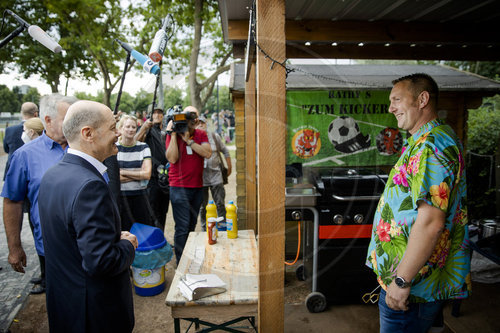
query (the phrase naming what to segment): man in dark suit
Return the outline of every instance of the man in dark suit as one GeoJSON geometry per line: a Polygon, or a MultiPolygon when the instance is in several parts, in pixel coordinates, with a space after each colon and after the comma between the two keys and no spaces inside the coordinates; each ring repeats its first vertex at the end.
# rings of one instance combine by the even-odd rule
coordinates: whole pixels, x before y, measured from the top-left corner
{"type": "Polygon", "coordinates": [[[121,232],[120,214],[107,183],[108,178],[103,161],[108,157],[117,153],[116,141],[119,136],[112,111],[103,104],[90,101],[78,101],[69,108],[63,123],[63,131],[70,148],[61,161],[46,172],[40,185],[39,205],[46,259],[46,292],[50,332],[131,332],[134,326],[133,300],[129,272],[129,268],[133,261],[138,243],[136,237],[128,232],[121,232]]]}
{"type": "Polygon", "coordinates": [[[22,123],[12,126],[10,126],[5,129],[5,133],[3,141],[3,145],[4,151],[8,154],[8,158],[4,172],[4,180],[10,164],[10,160],[13,153],[20,147],[24,144],[22,138],[23,128],[23,124],[25,120],[38,116],[38,109],[37,105],[31,102],[24,102],[21,107],[21,111],[22,123]]]}

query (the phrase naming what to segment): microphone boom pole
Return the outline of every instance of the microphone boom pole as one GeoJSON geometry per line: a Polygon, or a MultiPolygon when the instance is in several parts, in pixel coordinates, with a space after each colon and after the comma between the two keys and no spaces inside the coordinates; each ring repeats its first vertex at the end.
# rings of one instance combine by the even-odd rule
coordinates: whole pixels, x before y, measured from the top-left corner
{"type": "Polygon", "coordinates": [[[130,61],[130,56],[131,56],[130,52],[127,52],[127,55],[125,63],[122,77],[119,90],[117,97],[117,99],[114,110],[114,112],[115,116],[118,112],[118,110],[121,98],[123,86],[124,84],[126,74],[128,70],[128,68],[130,61]]]}
{"type": "Polygon", "coordinates": [[[23,25],[20,25],[17,29],[12,32],[2,40],[0,42],[0,49],[14,38],[18,36],[25,28],[23,25]]]}

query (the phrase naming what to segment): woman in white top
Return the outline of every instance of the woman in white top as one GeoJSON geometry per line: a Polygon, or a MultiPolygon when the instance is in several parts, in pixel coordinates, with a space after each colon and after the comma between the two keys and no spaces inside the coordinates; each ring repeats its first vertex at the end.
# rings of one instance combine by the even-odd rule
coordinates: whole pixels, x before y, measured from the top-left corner
{"type": "Polygon", "coordinates": [[[120,197],[122,210],[121,210],[122,230],[130,230],[133,223],[138,222],[143,224],[155,226],[151,211],[152,212],[147,195],[147,185],[151,175],[152,165],[150,149],[147,144],[135,140],[134,137],[137,131],[137,118],[129,115],[123,115],[119,122],[118,126],[121,136],[117,143],[118,153],[117,158],[120,169],[120,174],[121,192],[120,197]]]}

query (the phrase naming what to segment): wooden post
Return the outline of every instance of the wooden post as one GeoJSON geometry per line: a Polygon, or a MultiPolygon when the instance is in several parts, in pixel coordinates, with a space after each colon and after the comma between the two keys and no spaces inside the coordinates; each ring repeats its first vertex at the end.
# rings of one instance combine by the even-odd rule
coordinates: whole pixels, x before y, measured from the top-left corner
{"type": "Polygon", "coordinates": [[[246,206],[247,228],[252,229],[257,233],[257,218],[256,214],[257,210],[257,204],[256,161],[256,113],[255,68],[255,64],[252,64],[250,70],[249,79],[245,84],[245,113],[244,117],[245,121],[245,139],[246,145],[245,149],[246,165],[245,171],[246,197],[246,206]]]}
{"type": "Polygon", "coordinates": [[[284,332],[284,225],[285,213],[284,205],[286,134],[286,116],[285,112],[286,94],[286,70],[278,63],[274,63],[271,58],[281,63],[285,61],[285,0],[256,0],[257,71],[257,157],[258,179],[257,185],[258,201],[257,219],[258,223],[259,279],[258,326],[259,332],[284,332]],[[261,50],[265,50],[269,58],[265,57],[261,50]]]}
{"type": "MultiPolygon", "coordinates": [[[[497,148],[495,162],[495,167],[496,187],[496,217],[500,219],[500,148],[497,148]]],[[[500,145],[500,140],[498,140],[498,144],[497,147],[499,147],[500,145]]]]}

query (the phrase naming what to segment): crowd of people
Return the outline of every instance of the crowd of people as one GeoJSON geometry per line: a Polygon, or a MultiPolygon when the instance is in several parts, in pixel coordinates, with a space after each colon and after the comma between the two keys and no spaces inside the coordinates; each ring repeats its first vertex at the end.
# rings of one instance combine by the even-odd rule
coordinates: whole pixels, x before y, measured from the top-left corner
{"type": "MultiPolygon", "coordinates": [[[[55,332],[76,331],[117,331],[130,332],[134,325],[133,306],[129,271],[138,243],[136,236],[129,232],[133,223],[137,222],[157,227],[164,231],[169,203],[171,203],[175,226],[174,245],[177,264],[180,260],[189,232],[195,229],[203,198],[205,168],[213,152],[206,131],[199,128],[198,110],[190,105],[181,112],[190,116],[186,129],[174,130],[172,120],[164,127],[164,111],[157,107],[146,120],[126,114],[115,115],[106,105],[90,101],[79,101],[75,98],[53,94],[42,97],[40,104],[40,118],[35,103],[25,103],[22,107],[23,122],[7,130],[4,142],[5,150],[9,155],[2,192],[4,221],[9,252],[8,261],[14,270],[23,273],[28,262],[20,238],[24,210],[27,211],[40,263],[41,276],[33,279],[32,294],[46,293],[50,329],[55,332]],[[119,187],[111,186],[114,181],[119,187]]],[[[227,149],[219,136],[215,136],[219,145],[227,149]]]]}
{"type": "MultiPolygon", "coordinates": [[[[50,330],[54,332],[107,331],[131,332],[134,325],[133,307],[129,271],[138,244],[136,236],[128,232],[132,222],[139,222],[163,228],[170,199],[175,226],[174,245],[177,264],[181,257],[189,232],[194,230],[201,210],[202,217],[210,190],[216,203],[219,215],[223,215],[224,187],[218,164],[222,152],[231,173],[231,161],[218,127],[213,131],[207,131],[207,118],[191,105],[182,111],[187,122],[181,126],[170,121],[164,129],[162,109],[154,109],[151,118],[145,120],[124,114],[118,122],[110,109],[102,104],[54,94],[42,98],[40,105],[40,120],[33,120],[38,112],[36,105],[23,103],[24,124],[17,129],[18,147],[10,145],[13,130],[5,134],[9,157],[2,194],[4,198],[4,219],[9,251],[8,261],[15,271],[24,272],[26,257],[20,239],[23,208],[27,206],[41,268],[41,276],[32,293],[46,292],[50,330]],[[113,195],[109,170],[104,162],[115,155],[118,162],[115,174],[121,186],[119,196],[113,195]]],[[[438,85],[427,74],[413,74],[393,81],[389,111],[395,116],[399,127],[410,133],[398,161],[392,170],[375,214],[371,242],[368,248],[366,264],[374,270],[381,288],[379,303],[381,332],[427,332],[441,313],[444,300],[469,297],[470,289],[470,254],[467,224],[466,183],[462,145],[452,129],[437,117],[438,85]]],[[[227,128],[234,126],[230,119],[227,128]]]]}

